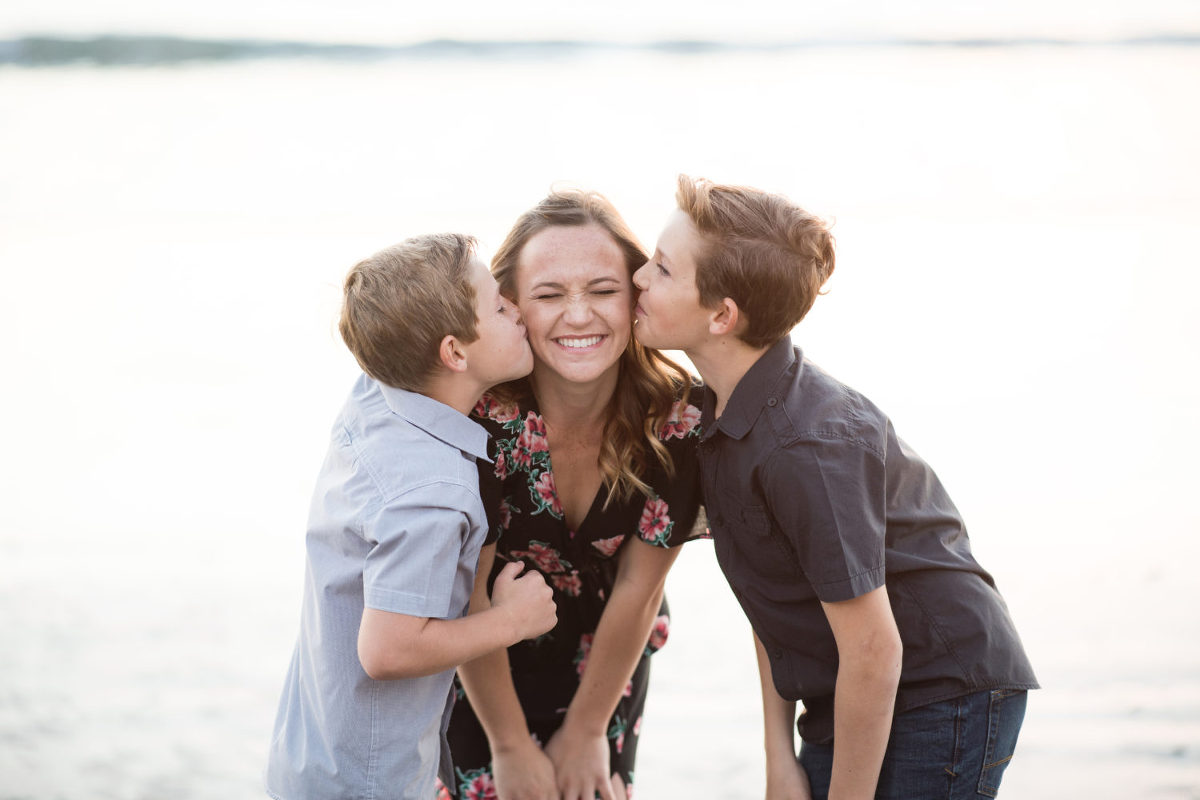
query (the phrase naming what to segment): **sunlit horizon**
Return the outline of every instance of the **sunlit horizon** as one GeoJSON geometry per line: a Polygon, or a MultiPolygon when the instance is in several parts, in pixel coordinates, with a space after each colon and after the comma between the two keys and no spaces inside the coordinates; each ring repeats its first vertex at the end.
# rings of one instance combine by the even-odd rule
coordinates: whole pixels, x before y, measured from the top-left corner
{"type": "Polygon", "coordinates": [[[953,39],[1057,39],[1095,41],[1200,32],[1200,5],[1178,1],[1086,3],[1076,0],[1022,1],[983,5],[934,0],[896,5],[879,0],[811,6],[752,0],[735,5],[674,0],[650,4],[619,0],[599,10],[539,0],[499,6],[479,0],[461,0],[449,12],[425,7],[416,11],[376,0],[352,0],[339,4],[335,15],[325,2],[266,0],[250,4],[226,0],[187,5],[166,5],[150,0],[128,0],[115,4],[95,4],[74,0],[16,0],[0,16],[0,39],[39,35],[81,37],[104,35],[154,35],[226,39],[300,40],[321,43],[402,45],[437,39],[520,41],[563,40],[638,43],[695,39],[740,44],[769,44],[799,40],[868,41],[902,38],[953,39]]]}

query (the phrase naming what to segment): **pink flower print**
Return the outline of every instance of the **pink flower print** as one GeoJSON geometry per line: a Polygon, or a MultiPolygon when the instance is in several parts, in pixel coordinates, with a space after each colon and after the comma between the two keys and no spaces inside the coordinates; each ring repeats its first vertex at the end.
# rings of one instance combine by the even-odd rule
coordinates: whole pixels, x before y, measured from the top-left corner
{"type": "Polygon", "coordinates": [[[551,515],[561,519],[563,512],[562,506],[557,494],[552,472],[546,471],[539,476],[532,488],[541,507],[550,511],[551,515]]]}
{"type": "Polygon", "coordinates": [[[518,418],[519,411],[515,404],[502,404],[489,394],[484,394],[475,407],[473,412],[476,416],[488,418],[500,423],[509,422],[518,418]]]}
{"type": "Polygon", "coordinates": [[[435,800],[451,800],[451,796],[447,787],[444,785],[440,779],[435,778],[435,800]]]}
{"type": "Polygon", "coordinates": [[[616,714],[613,723],[608,732],[608,738],[614,740],[616,750],[620,754],[623,750],[627,722],[622,720],[620,716],[616,714]]]}
{"type": "Polygon", "coordinates": [[[634,788],[632,783],[628,783],[630,784],[626,784],[626,800],[632,800],[634,793],[634,788]]]}
{"type": "Polygon", "coordinates": [[[548,445],[546,439],[546,430],[544,422],[540,416],[531,411],[527,415],[524,428],[517,438],[512,454],[514,464],[527,470],[534,463],[536,454],[541,453],[548,453],[548,445]]]}
{"type": "Polygon", "coordinates": [[[673,526],[673,522],[668,515],[668,505],[658,497],[651,497],[646,502],[639,525],[639,532],[641,539],[656,546],[666,546],[668,537],[673,526]]]}
{"type": "Polygon", "coordinates": [[[623,697],[632,697],[632,681],[628,681],[626,685],[623,690],[623,697]]]}
{"type": "Polygon", "coordinates": [[[484,773],[476,776],[464,787],[463,796],[466,800],[497,800],[497,795],[494,783],[490,774],[484,773]]]}
{"type": "Polygon", "coordinates": [[[561,557],[559,553],[547,543],[531,539],[528,550],[512,550],[511,555],[516,558],[530,558],[541,571],[548,574],[565,572],[570,569],[572,565],[561,557]]]}
{"type": "Polygon", "coordinates": [[[513,509],[506,499],[501,502],[499,510],[499,522],[502,530],[508,530],[512,519],[513,509]]]}
{"type": "Polygon", "coordinates": [[[660,426],[658,437],[663,440],[668,440],[672,438],[683,438],[695,431],[700,421],[701,413],[696,406],[688,404],[681,406],[681,401],[676,401],[667,417],[666,421],[660,426]]]}
{"type": "Polygon", "coordinates": [[[615,554],[625,537],[625,534],[616,536],[591,542],[591,546],[598,550],[604,557],[610,557],[615,554]]]}
{"type": "Polygon", "coordinates": [[[581,634],[580,645],[574,660],[577,670],[577,675],[582,676],[584,673],[592,644],[595,635],[589,633],[581,634]]]}
{"type": "Polygon", "coordinates": [[[495,476],[501,480],[507,478],[508,470],[507,458],[503,449],[499,449],[496,453],[494,471],[495,476]]]}
{"type": "Polygon", "coordinates": [[[634,736],[640,735],[640,728],[642,720],[642,716],[639,716],[635,722],[632,731],[634,736]]]}
{"type": "Polygon", "coordinates": [[[573,570],[570,574],[556,574],[551,576],[551,580],[555,587],[569,596],[574,597],[580,596],[582,588],[582,583],[578,571],[573,570]]]}
{"type": "Polygon", "coordinates": [[[670,621],[668,616],[664,614],[658,616],[655,620],[649,637],[648,646],[651,650],[657,650],[662,648],[665,644],[669,635],[669,625],[670,621]]]}

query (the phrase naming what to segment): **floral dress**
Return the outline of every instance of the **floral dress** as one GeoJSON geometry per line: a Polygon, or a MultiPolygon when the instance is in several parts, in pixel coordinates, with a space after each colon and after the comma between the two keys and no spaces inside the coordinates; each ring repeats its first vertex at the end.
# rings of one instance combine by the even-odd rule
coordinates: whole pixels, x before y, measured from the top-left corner
{"type": "MultiPolygon", "coordinates": [[[[658,461],[643,479],[652,488],[649,497],[639,492],[624,502],[615,500],[604,509],[608,486],[602,486],[577,531],[569,531],[555,488],[545,424],[531,396],[504,407],[486,394],[474,411],[474,417],[488,428],[494,465],[481,466],[481,485],[491,482],[499,499],[493,521],[500,530],[496,559],[488,586],[508,561],[521,560],[541,572],[554,590],[558,619],[557,626],[537,639],[520,642],[508,649],[513,681],[533,737],[544,745],[561,724],[585,669],[594,635],[616,578],[619,548],[633,536],[660,548],[679,546],[691,537],[700,499],[696,446],[699,436],[699,408],[678,402],[658,435],[672,457],[676,474],[669,478],[658,461]],[[494,475],[482,474],[487,467],[494,467],[494,475]]],[[[649,677],[649,658],[667,640],[669,620],[665,597],[643,654],[609,723],[610,766],[632,790],[635,757],[649,677]]],[[[488,740],[460,686],[448,733],[460,799],[495,798],[488,740]]]]}

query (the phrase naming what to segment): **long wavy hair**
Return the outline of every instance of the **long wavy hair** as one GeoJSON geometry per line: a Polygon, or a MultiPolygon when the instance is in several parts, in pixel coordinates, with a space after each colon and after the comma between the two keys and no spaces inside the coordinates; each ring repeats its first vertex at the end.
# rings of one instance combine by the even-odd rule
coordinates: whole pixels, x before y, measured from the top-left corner
{"type": "MultiPolygon", "coordinates": [[[[614,500],[623,501],[640,492],[649,496],[652,490],[643,478],[654,459],[673,477],[674,465],[658,434],[668,420],[677,399],[686,404],[692,380],[684,369],[658,351],[641,345],[632,334],[619,362],[617,386],[607,410],[598,464],[608,489],[605,507],[614,500]]],[[[611,202],[600,193],[569,188],[556,189],[518,219],[493,258],[492,271],[503,295],[515,301],[517,268],[522,250],[533,236],[551,227],[597,225],[604,229],[619,247],[630,276],[648,260],[646,252],[611,202]]],[[[494,387],[490,393],[500,402],[512,402],[532,390],[528,377],[494,387]]]]}

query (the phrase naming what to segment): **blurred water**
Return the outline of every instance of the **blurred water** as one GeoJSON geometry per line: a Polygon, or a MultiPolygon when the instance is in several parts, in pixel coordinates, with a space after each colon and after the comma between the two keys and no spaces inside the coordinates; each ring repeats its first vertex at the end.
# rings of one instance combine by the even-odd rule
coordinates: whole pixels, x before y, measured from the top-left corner
{"type": "MultiPolygon", "coordinates": [[[[297,61],[148,68],[0,69],[0,371],[9,389],[0,397],[6,457],[0,464],[0,798],[253,798],[298,614],[304,515],[329,424],[356,370],[332,330],[341,276],[356,259],[412,233],[461,228],[496,246],[514,217],[560,179],[606,191],[649,244],[672,205],[674,175],[682,171],[781,191],[836,221],[840,261],[829,291],[795,335],[809,355],[887,409],[901,434],[937,468],[968,520],[978,556],[998,578],[1046,688],[1033,697],[1020,751],[1005,779],[1008,797],[1200,797],[1200,631],[1194,578],[1200,514],[1190,496],[1198,475],[1197,289],[1200,260],[1200,110],[1190,98],[1200,48],[898,48],[686,55],[642,53],[364,63],[297,61]]],[[[638,767],[639,797],[762,797],[759,702],[748,631],[704,543],[690,544],[669,579],[676,626],[657,663],[638,767]]]]}

